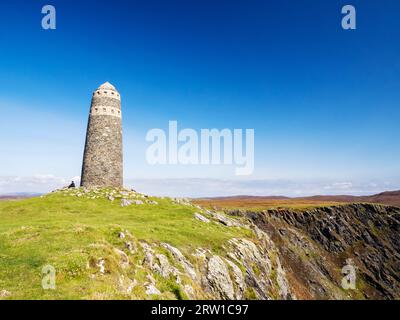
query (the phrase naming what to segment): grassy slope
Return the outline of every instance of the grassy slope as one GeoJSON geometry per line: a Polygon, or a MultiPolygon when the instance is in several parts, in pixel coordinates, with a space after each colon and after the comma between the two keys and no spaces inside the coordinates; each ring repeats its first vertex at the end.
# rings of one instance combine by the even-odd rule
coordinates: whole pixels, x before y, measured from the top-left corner
{"type": "MultiPolygon", "coordinates": [[[[90,261],[106,254],[109,244],[123,248],[123,244],[117,235],[120,230],[128,230],[136,239],[152,243],[166,242],[178,248],[185,254],[189,255],[197,247],[209,248],[218,252],[225,241],[233,237],[250,235],[248,231],[236,228],[228,228],[216,223],[205,224],[192,218],[196,208],[177,204],[168,199],[157,199],[158,205],[145,204],[121,207],[118,200],[112,202],[105,199],[89,199],[63,196],[59,194],[52,194],[43,198],[35,198],[19,201],[0,201],[0,290],[10,291],[13,299],[64,298],[97,298],[94,292],[102,292],[105,298],[123,298],[111,290],[107,278],[97,281],[91,280],[90,261]],[[48,263],[57,269],[57,290],[43,290],[41,286],[41,268],[48,263]]],[[[136,292],[135,298],[142,298],[142,292],[136,292]]]]}

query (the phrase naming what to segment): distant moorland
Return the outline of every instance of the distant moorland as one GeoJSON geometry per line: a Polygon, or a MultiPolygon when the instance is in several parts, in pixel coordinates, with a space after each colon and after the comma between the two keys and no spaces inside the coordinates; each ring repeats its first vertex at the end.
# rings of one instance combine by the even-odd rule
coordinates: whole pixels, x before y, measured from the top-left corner
{"type": "Polygon", "coordinates": [[[206,198],[194,199],[193,202],[199,205],[210,207],[211,205],[221,209],[231,209],[235,208],[250,209],[264,209],[284,207],[287,208],[306,208],[320,206],[327,206],[345,203],[374,203],[395,206],[400,206],[400,191],[389,191],[378,194],[367,196],[335,195],[319,195],[307,197],[295,197],[293,198],[281,196],[240,196],[224,197],[206,198]]]}

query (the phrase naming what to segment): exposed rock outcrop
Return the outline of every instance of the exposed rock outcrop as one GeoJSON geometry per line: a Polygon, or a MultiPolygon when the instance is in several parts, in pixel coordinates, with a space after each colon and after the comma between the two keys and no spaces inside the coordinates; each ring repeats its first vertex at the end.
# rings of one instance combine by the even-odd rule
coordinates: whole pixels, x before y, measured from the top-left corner
{"type": "Polygon", "coordinates": [[[228,268],[223,259],[216,255],[211,257],[208,261],[207,266],[207,272],[204,281],[205,285],[212,293],[217,299],[226,299],[231,300],[235,298],[234,289],[232,281],[230,277],[228,268]]]}
{"type": "Polygon", "coordinates": [[[198,213],[195,213],[194,216],[197,220],[207,223],[211,223],[209,222],[211,221],[202,215],[198,213]]]}
{"type": "Polygon", "coordinates": [[[304,211],[288,210],[269,210],[258,213],[254,212],[240,213],[247,217],[261,229],[268,234],[279,249],[279,254],[283,267],[290,272],[288,276],[291,286],[297,288],[300,298],[334,299],[353,298],[365,298],[394,299],[400,297],[400,208],[368,204],[350,204],[330,207],[320,207],[304,211]],[[356,290],[342,290],[341,281],[344,275],[340,272],[350,257],[357,268],[357,279],[356,290]]]}
{"type": "Polygon", "coordinates": [[[113,250],[115,256],[112,260],[100,257],[96,263],[97,272],[104,277],[109,273],[108,261],[117,261],[119,267],[122,272],[137,270],[126,278],[127,283],[123,287],[124,292],[135,290],[143,286],[146,294],[169,298],[168,288],[172,288],[177,298],[202,299],[366,299],[370,298],[387,299],[399,299],[400,242],[399,237],[400,209],[376,205],[360,204],[339,206],[314,208],[302,211],[285,209],[256,212],[249,211],[218,213],[200,208],[198,213],[192,217],[200,223],[210,222],[221,224],[228,229],[234,226],[242,229],[253,236],[232,238],[226,241],[221,249],[216,252],[208,248],[197,247],[191,252],[183,251],[168,243],[153,243],[139,242],[127,231],[116,232],[116,237],[122,242],[122,246],[113,250]],[[353,267],[355,271],[355,287],[349,291],[343,284],[347,281],[343,272],[351,271],[353,267]],[[146,281],[141,283],[134,277],[137,272],[147,272],[146,281]],[[142,256],[135,268],[132,260],[142,256]]]}

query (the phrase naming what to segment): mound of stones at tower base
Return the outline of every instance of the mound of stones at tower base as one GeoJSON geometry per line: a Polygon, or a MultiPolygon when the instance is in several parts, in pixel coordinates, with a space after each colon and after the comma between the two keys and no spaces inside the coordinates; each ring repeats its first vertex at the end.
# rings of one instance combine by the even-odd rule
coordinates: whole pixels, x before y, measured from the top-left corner
{"type": "MultiPolygon", "coordinates": [[[[123,207],[133,205],[149,204],[154,205],[158,205],[158,202],[152,199],[147,195],[137,192],[132,189],[110,187],[110,188],[95,187],[91,188],[80,187],[76,188],[72,188],[64,187],[66,188],[56,189],[50,193],[56,193],[64,195],[66,197],[76,197],[88,199],[107,199],[110,201],[120,201],[120,205],[123,207]]],[[[201,209],[200,207],[191,203],[189,199],[185,198],[180,198],[158,197],[161,199],[168,198],[174,202],[178,204],[183,205],[194,207],[201,209]]],[[[41,197],[45,197],[45,195],[41,197]]]]}
{"type": "Polygon", "coordinates": [[[51,193],[56,193],[64,195],[66,197],[76,197],[88,199],[106,199],[110,201],[120,201],[121,207],[129,206],[133,204],[140,205],[145,203],[155,205],[159,204],[156,201],[152,200],[146,195],[136,192],[136,191],[123,188],[87,188],[82,187],[78,188],[64,188],[55,190],[51,193]]]}

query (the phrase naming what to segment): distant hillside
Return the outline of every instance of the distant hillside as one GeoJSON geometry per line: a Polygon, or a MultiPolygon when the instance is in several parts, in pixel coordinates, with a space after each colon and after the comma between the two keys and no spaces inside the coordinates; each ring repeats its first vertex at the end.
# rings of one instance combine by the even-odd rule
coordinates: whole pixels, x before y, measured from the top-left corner
{"type": "Polygon", "coordinates": [[[291,199],[290,197],[280,196],[256,196],[244,195],[240,195],[238,196],[231,196],[219,197],[215,197],[201,198],[204,200],[216,200],[214,199],[221,200],[278,200],[291,199]]]}
{"type": "Polygon", "coordinates": [[[36,197],[42,195],[39,193],[27,193],[23,192],[25,193],[16,193],[6,194],[0,195],[0,201],[3,200],[16,200],[29,198],[36,197]]]}
{"type": "Polygon", "coordinates": [[[379,194],[370,196],[368,197],[364,197],[365,200],[369,202],[376,203],[386,204],[389,205],[400,206],[400,191],[387,191],[389,192],[384,192],[379,194]]]}
{"type": "Polygon", "coordinates": [[[354,196],[348,195],[326,196],[317,196],[298,198],[294,198],[297,199],[308,200],[325,201],[342,202],[346,203],[357,202],[361,202],[376,203],[388,205],[400,206],[400,191],[389,191],[381,193],[375,195],[367,196],[354,196]]]}
{"type": "Polygon", "coordinates": [[[278,207],[305,208],[319,206],[331,205],[343,203],[375,203],[400,207],[400,191],[388,191],[379,194],[367,196],[337,195],[320,195],[305,197],[293,197],[293,198],[281,196],[244,196],[244,195],[229,197],[220,197],[195,199],[194,202],[200,205],[213,206],[220,208],[256,208],[261,209],[278,207]]]}

